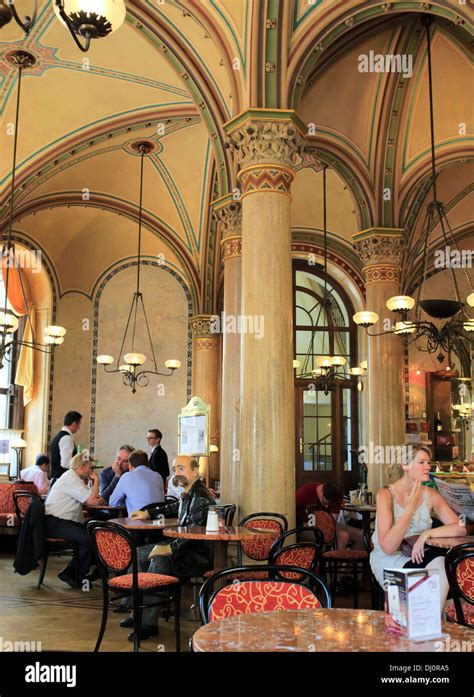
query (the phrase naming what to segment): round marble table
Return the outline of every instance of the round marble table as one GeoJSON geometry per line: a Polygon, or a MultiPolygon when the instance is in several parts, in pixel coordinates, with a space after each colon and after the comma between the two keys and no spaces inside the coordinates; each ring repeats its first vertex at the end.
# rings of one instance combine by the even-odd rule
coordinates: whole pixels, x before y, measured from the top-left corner
{"type": "Polygon", "coordinates": [[[163,530],[163,536],[168,537],[196,540],[203,540],[215,543],[214,552],[214,569],[225,569],[227,566],[227,547],[229,541],[233,541],[248,540],[272,537],[276,539],[277,535],[274,530],[265,530],[251,529],[244,527],[226,527],[221,529],[216,533],[206,533],[206,526],[191,526],[187,527],[172,527],[163,530]]]}
{"type": "Polygon", "coordinates": [[[460,537],[449,537],[429,538],[426,542],[427,545],[434,547],[449,549],[456,546],[463,544],[468,543],[474,544],[474,536],[464,536],[460,537]]]}
{"type": "Polygon", "coordinates": [[[133,531],[147,531],[163,529],[176,526],[177,520],[176,518],[170,519],[162,519],[154,521],[150,520],[140,520],[127,517],[120,517],[112,519],[106,522],[114,523],[133,531]]]}
{"type": "Polygon", "coordinates": [[[387,632],[385,628],[384,613],[379,611],[332,608],[328,609],[279,611],[241,615],[212,622],[200,628],[193,636],[193,649],[197,652],[380,652],[441,652],[449,649],[453,641],[469,642],[463,646],[473,647],[474,633],[468,628],[448,622],[442,622],[443,636],[438,639],[420,642],[409,641],[387,632]]]}

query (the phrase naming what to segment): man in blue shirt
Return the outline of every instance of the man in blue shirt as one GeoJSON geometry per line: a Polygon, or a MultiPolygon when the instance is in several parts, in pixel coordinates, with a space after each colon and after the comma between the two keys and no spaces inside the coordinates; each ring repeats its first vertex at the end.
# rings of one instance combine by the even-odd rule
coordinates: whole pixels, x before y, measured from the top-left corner
{"type": "Polygon", "coordinates": [[[129,471],[129,455],[135,450],[131,445],[125,444],[119,448],[115,461],[111,466],[106,468],[100,472],[100,493],[108,505],[111,495],[118,483],[120,478],[124,473],[129,471]]]}
{"type": "Polygon", "coordinates": [[[148,456],[144,451],[136,450],[129,455],[129,471],[124,473],[120,478],[115,488],[110,497],[109,502],[110,506],[117,506],[125,504],[127,508],[128,515],[134,510],[138,510],[153,503],[160,503],[164,501],[164,491],[163,480],[161,475],[151,470],[148,466],[148,456]]]}

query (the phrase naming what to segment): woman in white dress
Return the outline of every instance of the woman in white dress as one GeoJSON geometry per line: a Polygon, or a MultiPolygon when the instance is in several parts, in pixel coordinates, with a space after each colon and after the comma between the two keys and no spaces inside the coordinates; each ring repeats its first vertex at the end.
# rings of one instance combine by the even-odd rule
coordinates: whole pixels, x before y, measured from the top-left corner
{"type": "Polygon", "coordinates": [[[437,491],[421,484],[429,481],[430,463],[431,454],[428,448],[420,444],[406,446],[407,456],[402,464],[389,465],[389,476],[395,480],[393,484],[380,490],[377,495],[377,509],[375,531],[372,539],[374,547],[370,557],[371,568],[379,584],[383,587],[383,569],[388,568],[437,568],[440,576],[441,608],[444,609],[449,588],[444,565],[445,549],[430,547],[425,550],[425,543],[429,538],[462,536],[466,534],[466,527],[437,491]],[[411,552],[411,557],[405,556],[401,548],[403,540],[418,535],[411,552]],[[442,522],[441,526],[432,529],[432,514],[442,522]]]}

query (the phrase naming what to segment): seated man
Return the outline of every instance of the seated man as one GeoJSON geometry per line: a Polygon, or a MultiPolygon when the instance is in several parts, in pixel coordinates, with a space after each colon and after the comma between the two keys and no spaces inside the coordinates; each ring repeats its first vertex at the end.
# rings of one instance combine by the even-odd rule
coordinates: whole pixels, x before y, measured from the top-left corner
{"type": "MultiPolygon", "coordinates": [[[[184,491],[179,502],[175,502],[143,511],[132,511],[132,518],[144,520],[155,519],[160,516],[171,517],[178,517],[178,526],[206,526],[209,506],[215,503],[213,496],[199,478],[199,460],[186,456],[177,456],[173,463],[175,470],[173,481],[174,486],[183,486],[184,491]]],[[[213,567],[213,548],[212,543],[201,540],[173,539],[170,544],[156,546],[148,545],[138,548],[138,560],[139,570],[181,577],[199,576],[213,567]],[[148,558],[152,550],[159,552],[159,556],[154,556],[150,562],[148,558]]],[[[142,623],[141,638],[147,638],[157,634],[157,623],[159,612],[159,605],[142,611],[142,623]]],[[[133,620],[128,618],[120,622],[121,626],[128,627],[133,626],[133,620]]],[[[133,642],[133,634],[129,634],[129,640],[133,642]]],[[[148,596],[151,602],[157,598],[148,596]]]]}
{"type": "Polygon", "coordinates": [[[50,460],[44,453],[37,456],[35,464],[32,466],[24,469],[20,471],[20,480],[27,482],[33,482],[36,486],[39,494],[43,495],[48,493],[50,486],[50,482],[48,478],[50,460]]]}
{"type": "MultiPolygon", "coordinates": [[[[296,493],[296,518],[299,525],[308,524],[308,517],[306,511],[307,506],[312,506],[317,510],[321,510],[331,514],[336,522],[342,507],[343,493],[339,486],[328,483],[315,482],[306,484],[299,488],[296,493]]],[[[346,549],[351,542],[351,548],[357,550],[364,550],[363,534],[361,529],[345,524],[336,523],[337,548],[341,550],[346,549]]]]}
{"type": "Polygon", "coordinates": [[[111,495],[118,483],[121,475],[129,471],[129,455],[135,450],[132,446],[125,444],[120,447],[117,453],[114,463],[109,467],[104,468],[100,473],[100,492],[106,503],[108,504],[111,495]]]}
{"type": "Polygon", "coordinates": [[[82,508],[84,503],[91,505],[98,505],[104,502],[99,495],[99,477],[94,471],[93,461],[83,453],[79,453],[72,458],[69,469],[55,483],[51,489],[45,503],[45,523],[47,536],[61,538],[77,543],[79,548],[79,558],[71,560],[66,568],[58,574],[58,578],[72,587],[76,587],[75,572],[75,565],[78,564],[79,577],[80,581],[87,577],[92,559],[93,551],[90,537],[85,526],[82,508]],[[87,486],[88,480],[92,480],[92,489],[87,486]]]}
{"type": "Polygon", "coordinates": [[[164,502],[164,491],[163,480],[160,474],[150,469],[148,465],[148,456],[144,451],[136,450],[129,455],[129,471],[122,475],[110,497],[109,502],[110,506],[119,506],[125,504],[127,508],[128,515],[134,510],[156,503],[164,502]]]}

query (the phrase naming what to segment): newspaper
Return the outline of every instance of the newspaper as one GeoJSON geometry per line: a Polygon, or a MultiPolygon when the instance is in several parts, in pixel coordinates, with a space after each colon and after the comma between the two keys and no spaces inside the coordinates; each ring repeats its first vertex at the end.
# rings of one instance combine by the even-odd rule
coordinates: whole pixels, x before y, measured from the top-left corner
{"type": "Polygon", "coordinates": [[[438,478],[435,478],[435,482],[439,492],[452,509],[459,515],[464,515],[469,520],[474,521],[474,494],[468,485],[460,485],[448,483],[438,478]]]}

